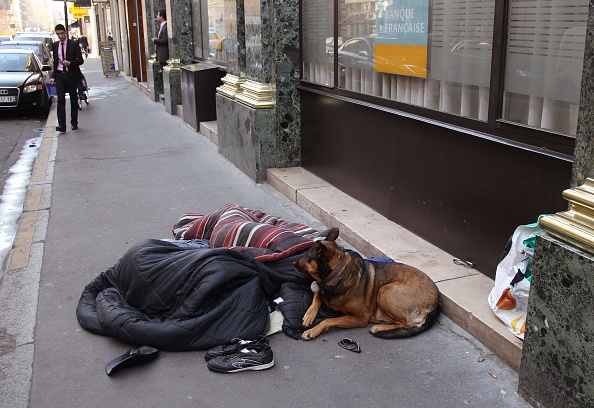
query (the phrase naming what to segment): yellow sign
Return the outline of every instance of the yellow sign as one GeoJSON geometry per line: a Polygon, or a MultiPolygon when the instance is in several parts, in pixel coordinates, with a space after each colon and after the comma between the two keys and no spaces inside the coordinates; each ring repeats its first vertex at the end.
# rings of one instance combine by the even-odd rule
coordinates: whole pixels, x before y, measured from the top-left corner
{"type": "Polygon", "coordinates": [[[428,50],[428,30],[429,0],[395,0],[390,2],[384,1],[377,13],[376,24],[376,37],[374,41],[374,71],[383,72],[407,76],[426,78],[427,74],[428,50]]]}
{"type": "Polygon", "coordinates": [[[88,16],[88,9],[86,8],[82,8],[71,5],[70,10],[70,14],[72,14],[73,18],[77,19],[86,16],[88,16]]]}

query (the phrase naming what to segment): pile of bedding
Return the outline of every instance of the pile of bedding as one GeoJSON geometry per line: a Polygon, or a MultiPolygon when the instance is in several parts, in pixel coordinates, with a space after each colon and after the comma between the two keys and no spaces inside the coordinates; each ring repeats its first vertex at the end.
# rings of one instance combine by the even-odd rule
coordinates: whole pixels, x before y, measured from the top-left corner
{"type": "MultiPolygon", "coordinates": [[[[202,350],[226,343],[235,338],[253,339],[267,332],[272,301],[280,296],[284,300],[279,306],[285,318],[283,332],[298,339],[302,331],[301,318],[309,306],[313,295],[309,289],[311,278],[296,271],[292,265],[295,260],[304,255],[319,233],[306,225],[287,222],[277,217],[235,205],[227,205],[219,210],[205,215],[186,213],[174,226],[174,240],[147,239],[131,247],[116,264],[102,273],[86,286],[79,301],[76,313],[80,325],[94,334],[112,336],[129,344],[150,346],[165,350],[202,350]],[[203,242],[196,245],[188,243],[203,242]]],[[[316,322],[321,321],[328,311],[323,311],[316,322]]]]}

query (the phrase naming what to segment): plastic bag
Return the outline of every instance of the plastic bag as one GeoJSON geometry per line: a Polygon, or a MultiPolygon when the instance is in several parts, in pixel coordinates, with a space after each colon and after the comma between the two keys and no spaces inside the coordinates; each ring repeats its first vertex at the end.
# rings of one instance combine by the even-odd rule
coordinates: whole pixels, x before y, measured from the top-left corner
{"type": "Polygon", "coordinates": [[[511,245],[508,253],[497,266],[495,284],[488,297],[489,306],[500,320],[518,337],[523,339],[526,325],[526,317],[530,286],[532,260],[534,252],[535,234],[542,231],[537,223],[519,226],[514,232],[511,239],[511,245]]]}

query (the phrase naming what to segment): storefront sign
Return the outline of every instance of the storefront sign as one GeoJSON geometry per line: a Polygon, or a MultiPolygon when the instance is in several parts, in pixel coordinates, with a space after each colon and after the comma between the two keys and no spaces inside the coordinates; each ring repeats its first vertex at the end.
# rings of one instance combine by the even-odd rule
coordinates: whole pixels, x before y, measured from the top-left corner
{"type": "Polygon", "coordinates": [[[73,5],[72,4],[69,11],[73,18],[78,19],[88,15],[88,9],[84,9],[73,5]]]}
{"type": "Polygon", "coordinates": [[[377,0],[376,5],[376,37],[374,41],[374,71],[425,78],[427,74],[427,46],[428,30],[429,0],[377,0]]]}
{"type": "Polygon", "coordinates": [[[118,75],[120,71],[116,68],[115,47],[115,41],[103,41],[99,43],[99,53],[101,60],[103,72],[106,77],[110,75],[118,75]]]}

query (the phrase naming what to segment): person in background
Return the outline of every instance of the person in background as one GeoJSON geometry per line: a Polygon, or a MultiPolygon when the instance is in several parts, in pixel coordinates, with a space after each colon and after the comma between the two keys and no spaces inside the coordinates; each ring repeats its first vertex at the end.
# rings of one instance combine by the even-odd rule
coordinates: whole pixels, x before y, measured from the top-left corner
{"type": "Polygon", "coordinates": [[[160,63],[161,67],[161,72],[167,63],[168,58],[169,60],[168,39],[167,31],[166,10],[162,9],[157,12],[157,20],[160,24],[158,32],[157,37],[152,38],[152,42],[156,45],[156,60],[160,63]]]}
{"type": "Polygon", "coordinates": [[[79,39],[79,43],[82,51],[84,53],[85,57],[88,57],[88,53],[90,52],[88,40],[86,36],[85,35],[81,35],[79,39]]]}
{"type": "Polygon", "coordinates": [[[77,42],[68,39],[64,25],[59,24],[55,26],[55,30],[58,40],[52,44],[52,49],[54,57],[54,63],[52,77],[49,79],[51,84],[56,84],[56,89],[58,101],[57,109],[58,123],[56,130],[60,132],[66,132],[66,92],[68,92],[70,97],[71,113],[71,122],[72,130],[78,130],[78,113],[77,88],[82,76],[80,69],[80,65],[84,64],[80,47],[77,42]]]}

